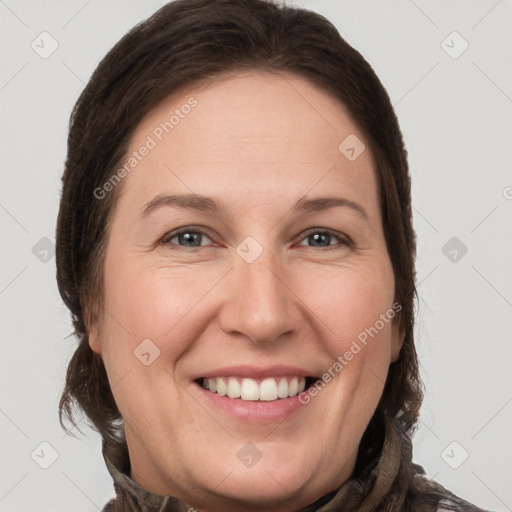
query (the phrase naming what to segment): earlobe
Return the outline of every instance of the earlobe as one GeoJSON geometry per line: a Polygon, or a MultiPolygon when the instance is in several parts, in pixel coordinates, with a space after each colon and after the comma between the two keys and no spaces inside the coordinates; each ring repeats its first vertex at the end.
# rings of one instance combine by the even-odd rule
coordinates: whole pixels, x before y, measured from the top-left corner
{"type": "Polygon", "coordinates": [[[88,340],[88,343],[92,351],[101,356],[101,349],[100,326],[101,321],[100,314],[100,305],[97,300],[93,305],[86,309],[84,313],[84,323],[85,323],[88,340]]]}
{"type": "Polygon", "coordinates": [[[391,362],[396,362],[399,358],[401,349],[404,343],[405,339],[405,329],[400,327],[398,323],[394,324],[392,329],[391,356],[391,362]]]}
{"type": "Polygon", "coordinates": [[[101,355],[101,343],[99,334],[99,330],[95,324],[90,330],[89,328],[88,336],[88,340],[91,350],[99,355],[101,355]]]}

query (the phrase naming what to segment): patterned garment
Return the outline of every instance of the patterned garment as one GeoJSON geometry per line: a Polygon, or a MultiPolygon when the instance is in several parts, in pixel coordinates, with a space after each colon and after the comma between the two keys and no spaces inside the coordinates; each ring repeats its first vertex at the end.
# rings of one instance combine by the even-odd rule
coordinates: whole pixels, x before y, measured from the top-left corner
{"type": "MultiPolygon", "coordinates": [[[[409,436],[403,433],[394,422],[386,426],[384,441],[380,452],[356,477],[352,477],[339,488],[331,492],[297,512],[442,512],[453,511],[476,512],[488,512],[471,504],[455,495],[436,482],[426,479],[424,468],[412,462],[412,445],[409,436]]],[[[120,444],[114,448],[110,447],[104,441],[103,454],[107,467],[114,481],[116,497],[105,506],[102,512],[200,512],[188,504],[174,497],[158,495],[144,490],[129,477],[130,465],[126,443],[120,444]]]]}

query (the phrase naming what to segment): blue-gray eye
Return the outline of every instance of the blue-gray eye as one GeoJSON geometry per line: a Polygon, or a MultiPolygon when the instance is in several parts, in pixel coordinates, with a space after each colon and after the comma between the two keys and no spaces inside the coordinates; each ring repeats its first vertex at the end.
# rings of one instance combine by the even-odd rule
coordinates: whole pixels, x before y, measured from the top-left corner
{"type": "MultiPolygon", "coordinates": [[[[167,245],[172,245],[185,248],[195,248],[207,246],[209,243],[202,243],[204,237],[211,242],[211,239],[202,230],[187,228],[167,234],[162,240],[162,244],[167,245]],[[171,241],[176,238],[176,242],[171,241]]],[[[302,246],[306,245],[312,248],[326,248],[337,245],[346,246],[351,246],[351,241],[341,233],[326,229],[315,229],[306,234],[301,241],[308,241],[310,245],[302,243],[298,244],[302,246]]]]}
{"type": "Polygon", "coordinates": [[[312,247],[323,247],[327,246],[334,245],[330,243],[333,238],[338,239],[340,238],[330,232],[318,231],[313,233],[311,233],[303,239],[312,242],[312,247]]]}
{"type": "Polygon", "coordinates": [[[177,245],[181,247],[186,247],[191,248],[200,247],[206,244],[201,244],[201,237],[205,237],[209,239],[206,234],[201,231],[187,229],[172,233],[168,235],[162,239],[162,243],[166,244],[170,244],[177,245]],[[176,238],[178,239],[177,243],[171,241],[176,238]]]}
{"type": "MultiPolygon", "coordinates": [[[[347,237],[340,233],[327,229],[315,229],[306,234],[305,238],[302,240],[307,240],[313,243],[308,247],[318,248],[336,246],[336,245],[349,246],[351,245],[351,241],[347,237]],[[334,243],[330,242],[335,239],[334,243]]],[[[300,245],[305,245],[301,243],[300,245]]]]}

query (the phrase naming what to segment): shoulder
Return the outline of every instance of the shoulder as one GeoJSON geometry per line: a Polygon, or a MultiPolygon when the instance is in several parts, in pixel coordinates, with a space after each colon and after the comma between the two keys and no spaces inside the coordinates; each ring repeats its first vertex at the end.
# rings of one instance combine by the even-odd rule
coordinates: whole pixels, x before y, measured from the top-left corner
{"type": "Polygon", "coordinates": [[[111,499],[104,507],[100,512],[139,512],[143,509],[139,506],[131,500],[126,500],[121,496],[117,496],[111,499]]]}
{"type": "Polygon", "coordinates": [[[105,505],[101,512],[113,512],[114,510],[115,499],[112,499],[105,505]]]}
{"type": "Polygon", "coordinates": [[[448,490],[440,484],[427,478],[425,474],[420,471],[414,475],[408,492],[404,509],[412,511],[432,510],[436,512],[447,512],[451,511],[462,512],[491,512],[467,501],[448,490]]]}
{"type": "Polygon", "coordinates": [[[437,505],[436,512],[462,511],[473,512],[487,512],[482,509],[460,498],[455,496],[454,499],[447,498],[443,498],[439,501],[437,505]]]}

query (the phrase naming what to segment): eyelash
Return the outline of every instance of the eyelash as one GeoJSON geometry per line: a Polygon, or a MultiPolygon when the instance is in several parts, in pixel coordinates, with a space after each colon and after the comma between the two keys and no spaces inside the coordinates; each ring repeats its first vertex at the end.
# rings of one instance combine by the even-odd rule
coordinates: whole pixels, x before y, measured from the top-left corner
{"type": "MultiPolygon", "coordinates": [[[[304,234],[300,241],[302,241],[310,236],[314,234],[326,234],[334,237],[339,240],[339,244],[330,244],[324,247],[304,246],[309,249],[328,250],[336,250],[343,246],[351,248],[354,246],[353,242],[347,235],[327,228],[312,228],[304,234]]],[[[203,249],[207,246],[189,247],[181,246],[170,242],[170,240],[182,234],[191,233],[203,235],[211,239],[203,230],[193,227],[186,227],[167,234],[161,239],[160,243],[167,246],[172,245],[177,247],[170,247],[173,249],[177,248],[179,249],[183,249],[189,252],[196,252],[200,249],[203,249]]]]}

